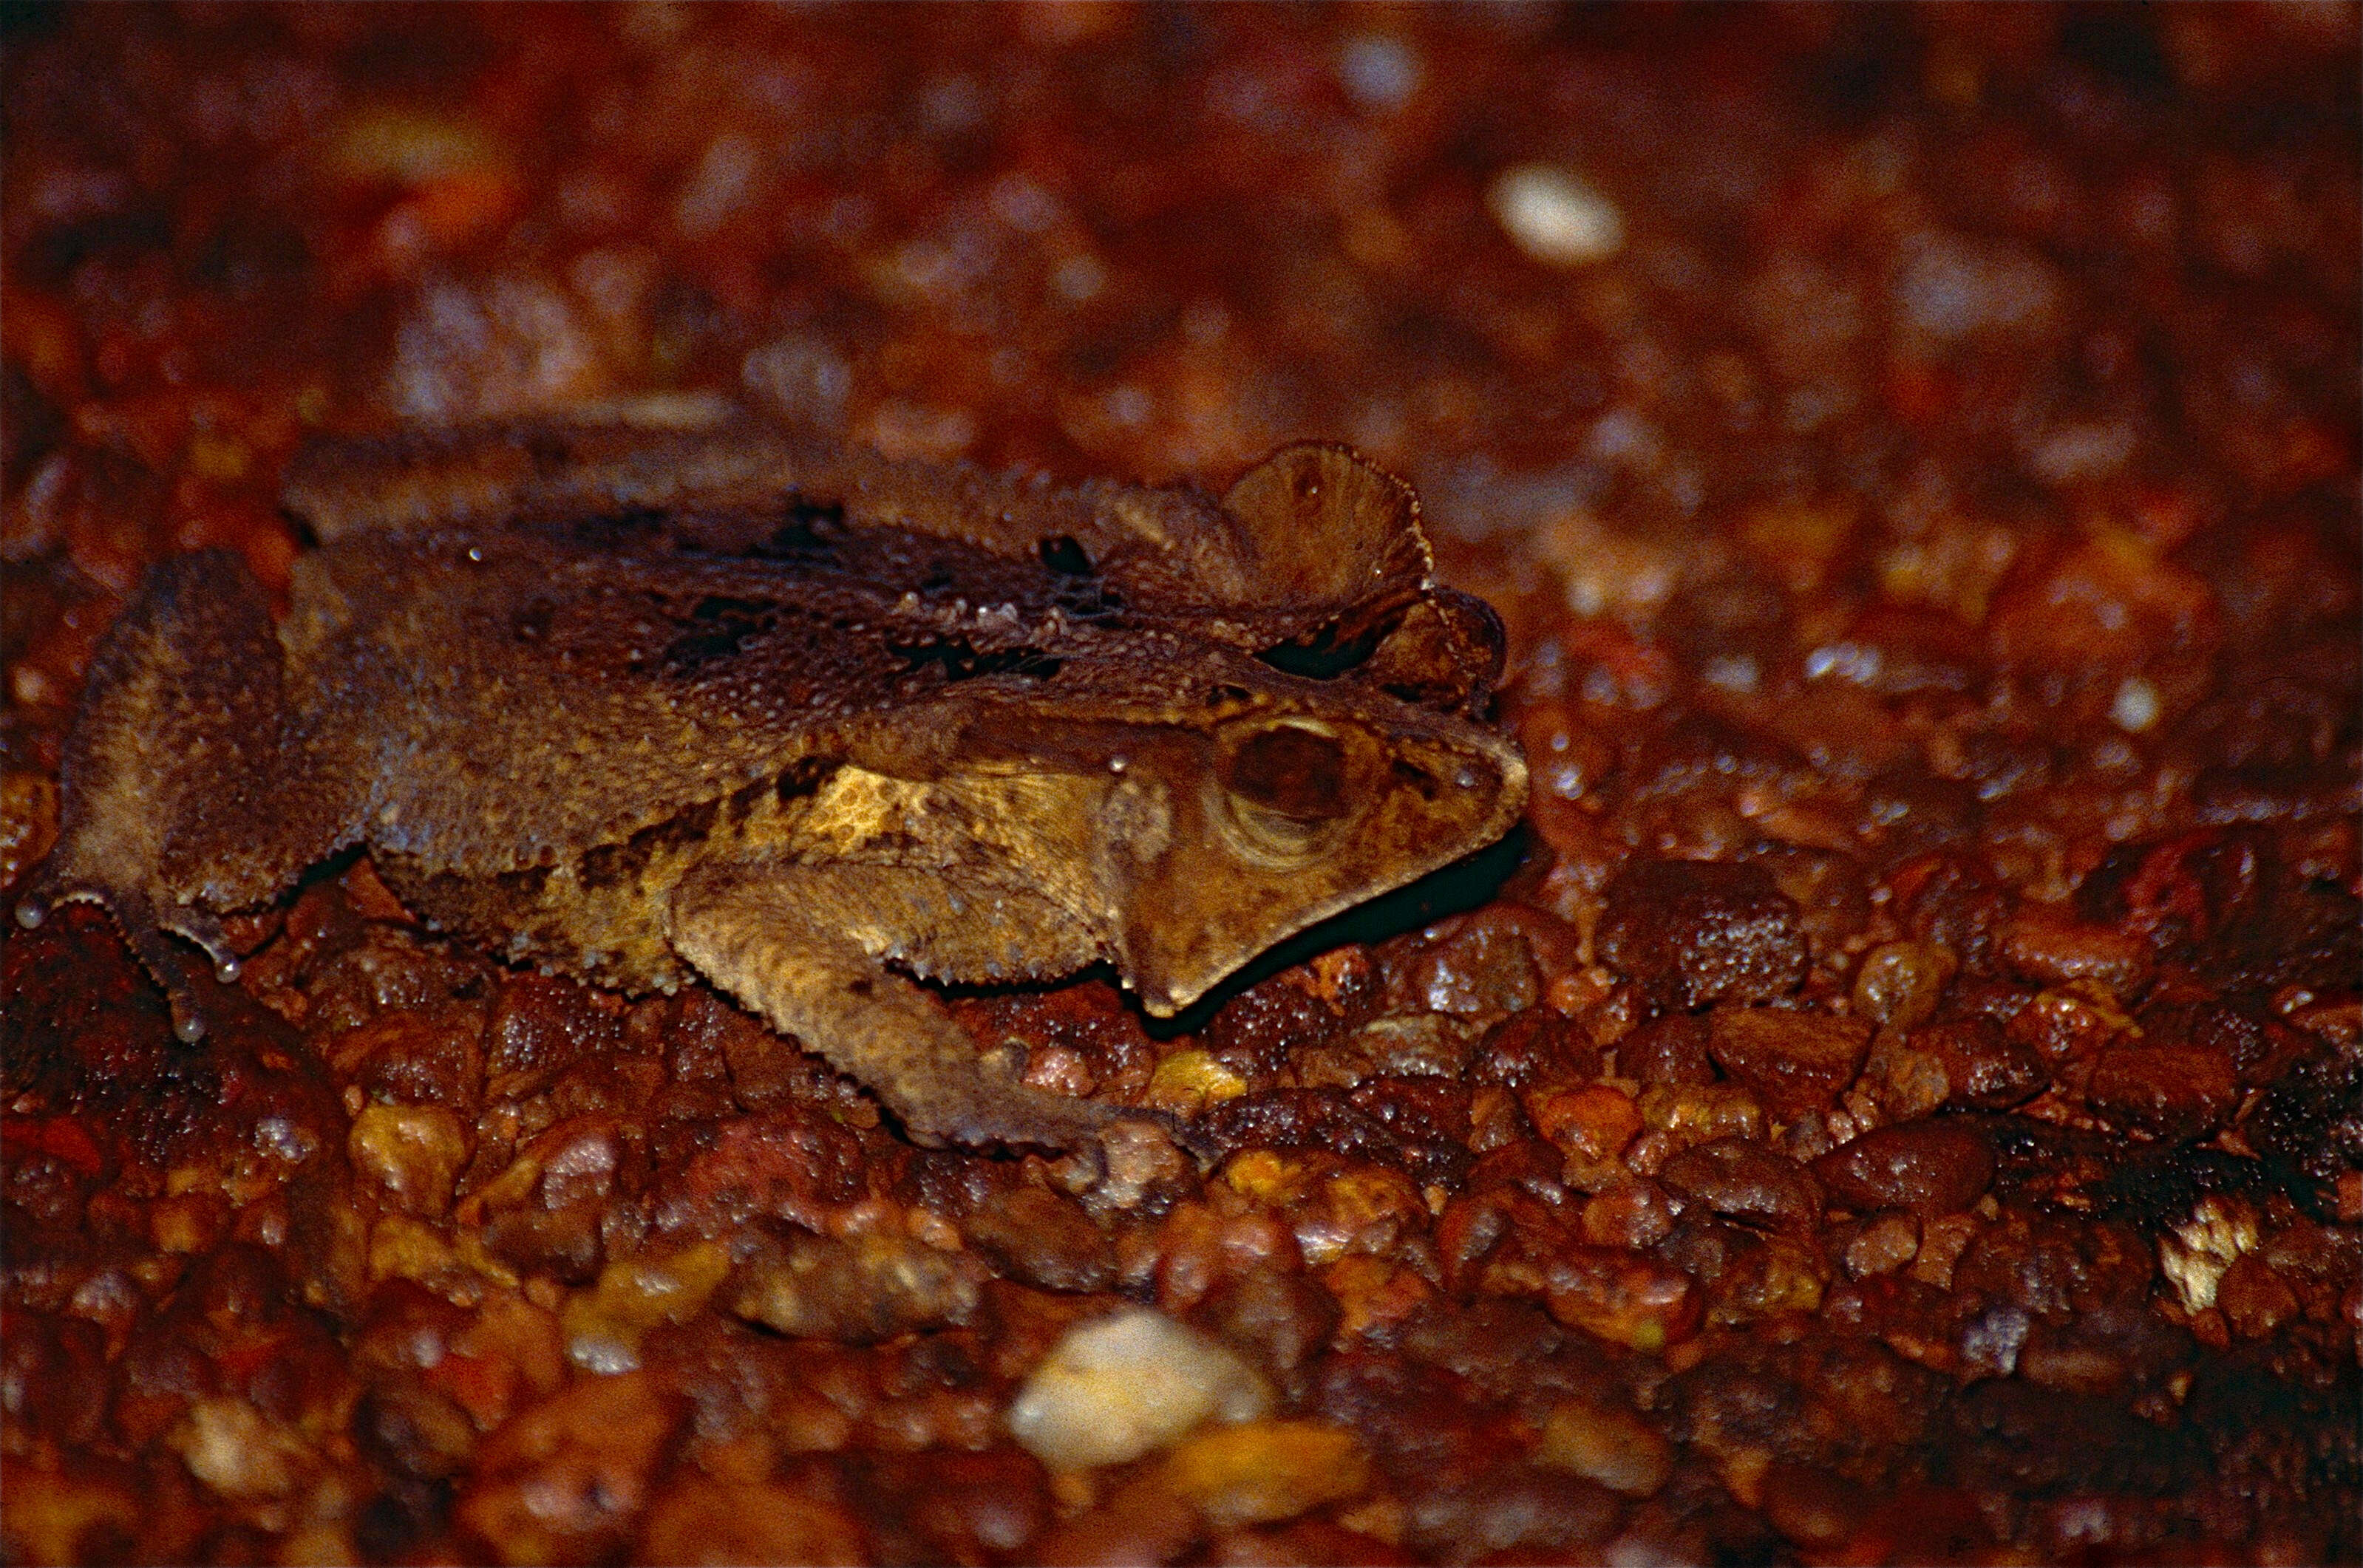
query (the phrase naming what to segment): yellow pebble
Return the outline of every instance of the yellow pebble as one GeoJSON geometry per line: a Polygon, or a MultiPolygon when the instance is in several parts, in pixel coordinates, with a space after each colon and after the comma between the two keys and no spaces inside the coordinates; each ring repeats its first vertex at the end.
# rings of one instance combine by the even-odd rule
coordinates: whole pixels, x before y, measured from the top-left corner
{"type": "Polygon", "coordinates": [[[1322,1505],[1357,1496],[1370,1485],[1370,1463],[1351,1433],[1315,1422],[1258,1421],[1207,1430],[1177,1448],[1167,1460],[1166,1474],[1172,1490],[1191,1502],[1210,1522],[1221,1527],[1286,1520],[1322,1505]]]}

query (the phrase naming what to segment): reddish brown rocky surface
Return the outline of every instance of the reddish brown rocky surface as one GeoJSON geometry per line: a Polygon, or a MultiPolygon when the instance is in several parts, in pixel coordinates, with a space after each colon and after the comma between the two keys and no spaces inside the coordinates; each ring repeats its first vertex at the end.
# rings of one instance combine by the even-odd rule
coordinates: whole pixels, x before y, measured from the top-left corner
{"type": "Polygon", "coordinates": [[[851,1086],[705,991],[634,1004],[432,941],[358,862],[240,927],[252,956],[213,1037],[189,1049],[104,917],[76,910],[0,945],[6,1244],[0,1296],[0,1551],[12,1561],[2352,1562],[2363,1559],[2363,921],[2358,921],[2357,17],[2352,6],[1961,9],[274,9],[194,6],[6,11],[0,883],[19,880],[54,827],[57,749],[94,638],[160,555],[224,544],[277,585],[298,547],[273,502],[283,461],[308,430],[510,412],[657,389],[716,389],[889,452],[1217,484],[1284,438],[1343,437],[1420,485],[1448,575],[1503,610],[1537,800],[1523,839],[1459,883],[1363,914],[1172,1033],[1099,983],[956,1002],[982,1040],[1023,1037],[1038,1082],[1193,1112],[1219,1163],[1122,1149],[1104,1184],[1071,1164],[912,1148],[851,1086]],[[1135,1306],[1164,1313],[1245,1420],[1158,1435],[1137,1457],[1054,1470],[1011,1433],[1011,1402],[1071,1331],[1135,1306]]]}

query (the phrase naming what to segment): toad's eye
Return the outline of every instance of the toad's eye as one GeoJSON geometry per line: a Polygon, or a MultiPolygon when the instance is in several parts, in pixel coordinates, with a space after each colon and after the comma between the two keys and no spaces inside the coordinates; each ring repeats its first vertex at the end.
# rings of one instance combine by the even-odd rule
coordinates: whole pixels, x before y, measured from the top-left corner
{"type": "Polygon", "coordinates": [[[1230,751],[1223,766],[1223,784],[1237,799],[1291,822],[1308,825],[1330,821],[1351,811],[1347,750],[1337,737],[1302,724],[1283,723],[1257,732],[1230,751]]]}

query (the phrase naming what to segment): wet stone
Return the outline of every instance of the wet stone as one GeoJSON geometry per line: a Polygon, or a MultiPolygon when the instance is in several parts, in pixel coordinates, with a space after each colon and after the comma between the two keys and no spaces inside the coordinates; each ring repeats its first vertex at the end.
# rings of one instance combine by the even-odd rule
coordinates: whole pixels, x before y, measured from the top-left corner
{"type": "Polygon", "coordinates": [[[1047,1290],[1090,1292],[1104,1289],[1115,1275],[1113,1245],[1077,1202],[1043,1187],[1021,1187],[987,1197],[960,1223],[963,1237],[1006,1277],[1047,1290]]]}
{"type": "Polygon", "coordinates": [[[652,1252],[609,1262],[591,1289],[569,1297],[560,1317],[569,1359],[578,1366],[600,1374],[638,1365],[640,1340],[660,1323],[686,1321],[701,1310],[730,1271],[730,1259],[720,1244],[705,1241],[665,1253],[652,1252]]]}
{"type": "Polygon", "coordinates": [[[349,1136],[349,1152],[357,1170],[373,1179],[391,1201],[407,1213],[427,1217],[439,1216],[449,1205],[455,1180],[471,1153],[469,1131],[451,1111],[438,1105],[408,1106],[375,1105],[365,1108],[353,1122],[349,1136]]]}
{"type": "Polygon", "coordinates": [[[857,1561],[970,1562],[1016,1557],[1048,1524],[1053,1512],[1048,1480],[1037,1460],[1021,1451],[997,1446],[982,1452],[934,1449],[913,1454],[880,1453],[860,1468],[867,1472],[860,1496],[872,1530],[867,1553],[857,1561]]]}
{"type": "Polygon", "coordinates": [[[620,1019],[596,994],[576,982],[533,974],[511,975],[495,996],[486,1034],[486,1066],[491,1077],[487,1091],[492,1098],[513,1098],[530,1094],[549,1086],[571,1066],[589,1057],[615,1051],[623,1040],[620,1019]]]}
{"type": "Polygon", "coordinates": [[[2054,1321],[2128,1299],[2147,1288],[2157,1275],[2156,1250],[2124,1225],[2083,1223],[2023,1207],[2005,1206],[1998,1219],[1980,1224],[1957,1262],[1952,1277],[1953,1289],[1974,1291],[2054,1321]]]}
{"type": "Polygon", "coordinates": [[[1814,957],[1820,960],[1841,950],[1867,923],[1869,907],[1863,867],[1852,856],[1832,850],[1792,846],[1768,853],[1760,861],[1774,881],[1777,890],[1791,900],[1797,911],[1797,922],[1814,957]]]}
{"type": "Polygon", "coordinates": [[[1581,1237],[1591,1244],[1638,1250],[1652,1246],[1672,1230],[1675,1204],[1662,1187],[1650,1180],[1636,1178],[1614,1185],[1588,1198],[1580,1215],[1581,1237]]]}
{"type": "Polygon", "coordinates": [[[598,1274],[603,1258],[595,1215],[585,1209],[544,1210],[528,1209],[503,1212],[487,1217],[480,1231],[485,1251],[524,1276],[542,1275],[565,1284],[586,1284],[598,1274]]]}
{"type": "Polygon", "coordinates": [[[1247,1094],[1219,1104],[1198,1120],[1194,1132],[1215,1148],[1324,1149],[1394,1165],[1420,1181],[1458,1180],[1470,1162],[1465,1143],[1421,1140],[1418,1128],[1408,1122],[1399,1131],[1337,1089],[1278,1089],[1247,1094]]]}
{"type": "Polygon", "coordinates": [[[1549,1009],[1538,1008],[1521,1011],[1495,1025],[1481,1040],[1468,1072],[1471,1082],[1517,1089],[1547,1082],[1586,1079],[1598,1074],[1601,1056],[1579,1023],[1549,1009]]]}
{"type": "Polygon", "coordinates": [[[1642,1129],[1642,1117],[1634,1100],[1618,1088],[1601,1083],[1577,1087],[1546,1088],[1530,1092],[1524,1099],[1527,1114],[1537,1131],[1567,1156],[1564,1177],[1570,1186],[1588,1191],[1618,1183],[1626,1176],[1617,1158],[1642,1129]]]}
{"type": "Polygon", "coordinates": [[[1944,1062],[1931,1053],[1913,1048],[1894,1028],[1881,1028],[1875,1035],[1866,1062],[1863,1079],[1884,1116],[1891,1121],[1913,1120],[1927,1115],[1945,1104],[1952,1088],[1944,1062]]]}
{"type": "Polygon", "coordinates": [[[328,1062],[340,1077],[358,1085],[373,1099],[445,1105],[462,1114],[472,1114],[483,1094],[485,1063],[482,1042],[484,1027],[483,1009],[471,1002],[417,1010],[387,1013],[334,1038],[327,1049],[328,1062]]]}
{"type": "Polygon", "coordinates": [[[1809,1230],[1820,1218],[1824,1202],[1820,1184],[1799,1164],[1760,1144],[1738,1138],[1725,1138],[1687,1149],[1668,1160],[1658,1175],[1659,1182],[1670,1191],[1727,1217],[1793,1231],[1809,1230]]]}
{"type": "Polygon", "coordinates": [[[1664,1486],[1673,1469],[1673,1449],[1664,1436],[1631,1409],[1591,1399],[1572,1399],[1554,1407],[1546,1423],[1535,1454],[1535,1463],[1582,1475],[1627,1496],[1647,1497],[1664,1486]]]}
{"type": "Polygon", "coordinates": [[[1703,1288],[1705,1321],[1715,1326],[1739,1326],[1773,1314],[1812,1312],[1821,1306],[1827,1266],[1798,1239],[1786,1234],[1765,1234],[1748,1227],[1705,1215],[1688,1214],[1654,1253],[1661,1262],[1690,1275],[1703,1288]]]}
{"type": "Polygon", "coordinates": [[[1350,1045],[1368,1062],[1369,1075],[1459,1078],[1467,1066],[1473,1046],[1466,1020],[1437,1014],[1414,1014],[1377,1019],[1351,1038],[1350,1045]]]}
{"type": "Polygon", "coordinates": [[[911,1331],[968,1322],[977,1309],[984,1271],[976,1260],[881,1231],[843,1241],[797,1235],[741,1263],[718,1298],[727,1311],[785,1334],[865,1343],[911,1331]]]}
{"type": "Polygon", "coordinates": [[[647,1499],[662,1450],[676,1425],[677,1404],[647,1374],[628,1372],[576,1383],[507,1422],[485,1444],[456,1516],[467,1538],[499,1543],[499,1556],[509,1562],[590,1561],[618,1553],[647,1499]]]}
{"type": "MultiPolygon", "coordinates": [[[[1152,1075],[1146,1092],[1146,1104],[1182,1116],[1193,1115],[1206,1106],[1245,1092],[1248,1083],[1237,1072],[1203,1049],[1186,1048],[1163,1058],[1152,1075]]],[[[1349,1084],[1359,1080],[1358,1070],[1337,1074],[1338,1080],[1349,1084]]],[[[1331,1048],[1315,1047],[1302,1059],[1308,1061],[1328,1053],[1331,1048]]]]}
{"type": "Polygon", "coordinates": [[[1646,1085],[1706,1085],[1715,1081],[1716,1074],[1708,1042],[1711,1026],[1707,1014],[1672,1013],[1649,1021],[1618,1042],[1616,1051],[1619,1072],[1646,1085]]]}
{"type": "Polygon", "coordinates": [[[2235,1333],[2245,1339],[2264,1339],[2302,1310],[2302,1304],[2297,1294],[2261,1254],[2250,1252],[2235,1260],[2217,1283],[2215,1304],[2235,1333]]]}
{"type": "Polygon", "coordinates": [[[1399,1568],[1418,1562],[1403,1545],[1316,1517],[1300,1518],[1281,1526],[1219,1531],[1209,1544],[1207,1561],[1229,1568],[1260,1568],[1264,1565],[1364,1564],[1370,1568],[1399,1568]]]}
{"type": "Polygon", "coordinates": [[[1176,1208],[1160,1229],[1157,1268],[1161,1301],[1170,1306],[1194,1300],[1222,1276],[1251,1263],[1289,1261],[1298,1254],[1316,1267],[1349,1254],[1380,1255],[1393,1252],[1408,1231],[1425,1229],[1428,1209],[1419,1187],[1397,1169],[1315,1150],[1292,1154],[1250,1149],[1227,1161],[1219,1178],[1224,1187],[1256,1205],[1245,1209],[1218,1191],[1215,1204],[1185,1203],[1176,1208]]]}
{"type": "Polygon", "coordinates": [[[2169,949],[2200,940],[2245,913],[2256,897],[2261,867],[2258,842],[2248,829],[2204,828],[2164,839],[2120,845],[2086,878],[2078,891],[2078,912],[2097,924],[2129,931],[2169,949]]]}
{"type": "Polygon", "coordinates": [[[2154,1045],[2192,1045],[2217,1051],[2224,1056],[2247,1086],[2269,1083],[2305,1048],[2302,1036],[2277,1021],[2260,1016],[2253,1007],[2235,1006],[2220,999],[2179,1002],[2154,1000],[2136,1015],[2146,1042],[2154,1045]]]}
{"type": "Polygon", "coordinates": [[[1464,1189],[1471,1196],[1499,1189],[1514,1189],[1554,1202],[1564,1201],[1569,1194],[1563,1181],[1564,1158],[1554,1146],[1530,1136],[1504,1143],[1490,1151],[1470,1167],[1464,1189]]]}
{"type": "Polygon", "coordinates": [[[1260,982],[1229,999],[1209,1021],[1201,1037],[1204,1051],[1246,1077],[1266,1077],[1283,1068],[1296,1054],[1320,1049],[1348,1031],[1366,1023],[1378,1000],[1376,982],[1367,955],[1358,953],[1345,969],[1335,1002],[1315,992],[1301,971],[1290,971],[1260,982]]]}
{"type": "Polygon", "coordinates": [[[2363,1052],[2324,1049],[2300,1059],[2268,1088],[2243,1127],[2258,1151],[2283,1159],[2316,1180],[2332,1181],[2363,1167],[2363,1052]]]}
{"type": "Polygon", "coordinates": [[[1959,966],[1950,950],[1925,941],[1899,941],[1881,944],[1866,955],[1858,969],[1851,995],[1857,1015],[1896,1029],[1909,1029],[1926,1021],[1936,1011],[1944,991],[1959,966]]]}
{"type": "Polygon", "coordinates": [[[1340,1303],[1316,1278],[1278,1263],[1240,1271],[1217,1284],[1191,1313],[1192,1322],[1218,1335],[1225,1342],[1253,1351],[1267,1372],[1286,1379],[1324,1350],[1341,1321],[1340,1303]]]}
{"type": "Polygon", "coordinates": [[[1858,1280],[1891,1274],[1912,1262],[1919,1248],[1922,1231],[1917,1218],[1908,1211],[1888,1210],[1864,1218],[1838,1236],[1840,1256],[1847,1274],[1858,1280]]]}
{"type": "Polygon", "coordinates": [[[1630,861],[1610,882],[1598,941],[1605,962],[1636,980],[1662,1006],[1685,1011],[1722,1001],[1758,1002],[1793,991],[1803,977],[1808,955],[1793,902],[1777,889],[1771,874],[1760,866],[1681,860],[1630,861]]]}
{"type": "Polygon", "coordinates": [[[1348,1093],[1348,1103],[1374,1118],[1387,1131],[1410,1146],[1437,1151],[1430,1164],[1462,1165],[1459,1151],[1465,1148],[1470,1126],[1470,1090],[1461,1083],[1430,1074],[1408,1077],[1382,1076],[1369,1079],[1348,1093]]]}
{"type": "Polygon", "coordinates": [[[1908,762],[1883,770],[1869,780],[1865,790],[1864,812],[1869,819],[1889,828],[1891,834],[1905,844],[1923,845],[1940,845],[1960,839],[1974,827],[1980,807],[1973,789],[1958,780],[1930,776],[1922,766],[1908,762]]]}
{"type": "Polygon", "coordinates": [[[1545,1280],[1546,1305],[1558,1321],[1643,1353],[1654,1354],[1691,1336],[1699,1328],[1702,1302],[1692,1281],[1683,1271],[1649,1258],[1603,1249],[1577,1247],[1565,1250],[1552,1262],[1545,1280]]]}
{"type": "Polygon", "coordinates": [[[860,1190],[861,1144],[849,1130],[800,1106],[784,1106],[773,1110],[721,1123],[682,1169],[666,1172],[658,1185],[660,1222],[664,1228],[718,1233],[759,1214],[775,1216],[819,1230],[828,1210],[855,1198],[860,1190]]]}
{"type": "Polygon", "coordinates": [[[1858,1076],[1868,1055],[1872,1031],[1864,1021],[1766,1008],[1726,1008],[1713,1013],[1708,1045],[1716,1062],[1731,1077],[1755,1089],[1768,1105],[1792,1114],[1825,1107],[1858,1076]]]}
{"type": "Polygon", "coordinates": [[[1889,879],[1902,922],[1914,936],[1947,948],[1973,974],[1989,973],[1993,931],[2006,914],[2010,895],[1991,865],[1972,851],[1947,849],[1911,860],[1890,873],[1889,879]]]}
{"type": "Polygon", "coordinates": [[[1054,1526],[1028,1547],[1026,1558],[1048,1568],[1083,1568],[1102,1564],[1159,1563],[1175,1560],[1205,1529],[1202,1517],[1156,1475],[1142,1477],[1120,1487],[1102,1503],[1054,1526]]]}
{"type": "Polygon", "coordinates": [[[1936,1059],[1947,1080],[1947,1102],[1960,1107],[1991,1110],[2009,1110],[2039,1093],[2049,1081],[2033,1050],[2006,1033],[2002,1026],[1988,1017],[1973,1017],[1912,1029],[1907,1038],[1910,1049],[1936,1059]]]}
{"type": "Polygon", "coordinates": [[[1532,1128],[1526,1121],[1517,1097],[1508,1089],[1496,1086],[1481,1086],[1475,1089],[1470,1099],[1470,1130],[1468,1145],[1480,1157],[1531,1135],[1532,1128]]]}
{"type": "Polygon", "coordinates": [[[2084,979],[2101,985],[2120,999],[2136,996],[2147,983],[2156,964],[2151,947],[2137,935],[2116,927],[2079,922],[2047,911],[2029,911],[2002,924],[1996,940],[2002,956],[2012,971],[2034,982],[2055,985],[2084,979]]]}
{"type": "Polygon", "coordinates": [[[1994,1175],[1994,1158],[1988,1141],[1974,1129],[1952,1122],[1923,1121],[1875,1129],[1815,1160],[1812,1168],[1833,1201],[1861,1212],[1884,1208],[1905,1209],[1925,1217],[1964,1210],[1985,1192],[1994,1175]]]}
{"type": "Polygon", "coordinates": [[[827,1568],[867,1562],[859,1525],[841,1508],[772,1485],[745,1481],[722,1482],[691,1476],[672,1483],[649,1511],[640,1543],[646,1561],[674,1563],[794,1562],[827,1568]]]}
{"type": "Polygon", "coordinates": [[[1464,919],[1446,939],[1422,952],[1413,966],[1411,979],[1421,1002],[1431,1011],[1489,1021],[1532,1008],[1539,995],[1540,977],[1527,936],[1498,907],[1464,919]]]}
{"type": "Polygon", "coordinates": [[[0,1342],[0,1405],[13,1424],[19,1421],[29,1434],[50,1441],[84,1444],[100,1432],[106,1415],[106,1399],[93,1393],[105,1388],[107,1376],[105,1339],[98,1326],[80,1318],[18,1310],[10,1314],[9,1333],[0,1342]]]}
{"type": "Polygon", "coordinates": [[[2030,1048],[2055,1075],[2072,1077],[2091,1058],[2133,1028],[2133,1021],[2106,992],[2088,982],[2071,982],[2069,986],[2039,991],[2011,1019],[2006,1030],[2011,1037],[2030,1048]]]}
{"type": "Polygon", "coordinates": [[[1764,1107],[1754,1090],[1743,1085],[1712,1084],[1693,1087],[1656,1086],[1644,1090],[1637,1101],[1647,1131],[1642,1143],[1628,1154],[1628,1162],[1645,1174],[1653,1174],[1664,1159],[1678,1150],[1723,1137],[1758,1138],[1765,1122],[1764,1107]]]}
{"type": "Polygon", "coordinates": [[[472,1455],[479,1436],[465,1409],[435,1389],[407,1378],[386,1378],[371,1386],[356,1407],[352,1428],[355,1438],[372,1458],[404,1474],[427,1481],[440,1480],[461,1470],[472,1455]]]}
{"type": "Polygon", "coordinates": [[[2239,1102],[2239,1083],[2231,1065],[2221,1053],[2202,1046],[2132,1046],[2102,1051],[2093,1063],[2085,1091],[2086,1102],[2097,1112],[2113,1121],[2136,1127],[2169,1142],[2194,1138],[2222,1124],[2239,1102]]]}

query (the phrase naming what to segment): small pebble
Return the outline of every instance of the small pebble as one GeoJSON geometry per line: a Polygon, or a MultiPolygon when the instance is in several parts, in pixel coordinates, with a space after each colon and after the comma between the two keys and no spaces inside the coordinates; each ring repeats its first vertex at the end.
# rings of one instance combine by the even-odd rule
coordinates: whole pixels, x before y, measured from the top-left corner
{"type": "Polygon", "coordinates": [[[827,1338],[865,1344],[917,1330],[967,1324],[979,1303],[984,1271],[973,1256],[938,1250],[909,1237],[881,1231],[843,1239],[793,1236],[779,1247],[742,1262],[721,1305],[731,1314],[792,1337],[827,1338]]]}
{"type": "Polygon", "coordinates": [[[1709,1050],[1729,1077],[1754,1089],[1767,1103],[1792,1114],[1826,1106],[1860,1072],[1873,1034],[1870,1025],[1861,1020],[1763,1008],[1724,1008],[1711,1015],[1709,1050]]]}
{"type": "Polygon", "coordinates": [[[2022,977],[2043,984],[2058,985],[2078,980],[2094,981],[2120,999],[2138,996],[2147,987],[2155,970],[2155,954],[2144,938],[2113,926],[2075,921],[2037,904],[2006,921],[1994,933],[2004,964],[2022,977]]]}
{"type": "Polygon", "coordinates": [[[1359,1494],[1370,1484],[1370,1463],[1351,1433],[1318,1423],[1270,1421],[1232,1426],[1200,1434],[1174,1451],[1164,1467],[1168,1482],[1208,1519],[1222,1526],[1272,1522],[1293,1518],[1315,1507],[1359,1494]]]}
{"type": "Polygon", "coordinates": [[[1515,166],[1496,176],[1488,193],[1488,208],[1522,250],[1536,259],[1553,266],[1576,267],[1609,259],[1624,248],[1625,226],[1620,209],[1602,193],[1561,169],[1539,163],[1515,166]]]}
{"type": "Polygon", "coordinates": [[[1398,109],[1417,89],[1425,73],[1419,56],[1402,41],[1381,34],[1362,33],[1348,38],[1339,50],[1337,68],[1340,80],[1356,102],[1367,108],[1385,110],[1398,109]]]}
{"type": "Polygon", "coordinates": [[[1668,1190],[1714,1211],[1755,1225],[1809,1231],[1820,1220],[1825,1199],[1820,1187],[1794,1160],[1745,1138],[1722,1138],[1690,1148],[1667,1160],[1659,1177],[1668,1190]]]}
{"type": "Polygon", "coordinates": [[[1919,1248],[1921,1229],[1916,1216],[1907,1210],[1886,1210],[1862,1220],[1846,1239],[1842,1255],[1847,1272],[1858,1280],[1892,1273],[1912,1262],[1919,1248]]]}
{"type": "Polygon", "coordinates": [[[1053,1469],[1071,1469],[1121,1463],[1169,1446],[1209,1419],[1234,1421],[1253,1419],[1268,1410],[1272,1396],[1261,1379],[1240,1357],[1204,1335],[1153,1310],[1137,1308],[1071,1328],[1029,1378],[1010,1407],[1006,1423],[1018,1442],[1053,1469]]]}
{"type": "Polygon", "coordinates": [[[456,1177],[471,1154],[469,1131],[450,1111],[440,1106],[372,1105],[355,1118],[347,1143],[355,1169],[373,1178],[395,1206],[409,1213],[423,1216],[439,1216],[449,1205],[456,1177]]]}
{"type": "Polygon", "coordinates": [[[1671,1474],[1674,1456],[1670,1443],[1653,1427],[1630,1411],[1591,1400],[1576,1399],[1560,1404],[1550,1411],[1534,1457],[1537,1463],[1575,1473],[1629,1496],[1648,1496],[1661,1488],[1671,1474]]]}
{"type": "Polygon", "coordinates": [[[2138,677],[2129,677],[2119,685],[2112,703],[2111,717],[2121,729],[2136,734],[2149,730],[2158,720],[2161,705],[2158,692],[2151,683],[2138,677]]]}
{"type": "Polygon", "coordinates": [[[1926,1218],[1966,1210],[1986,1190],[1995,1173],[1994,1156],[1987,1140],[1970,1126],[1947,1121],[1921,1121],[1871,1131],[1815,1160],[1812,1168],[1834,1201],[1864,1213],[1883,1209],[1903,1209],[1926,1218]]]}
{"type": "Polygon", "coordinates": [[[1875,1022],[1903,1029],[1914,1028],[1935,1014],[1946,987],[1958,969],[1958,961],[1950,950],[1933,943],[1908,940],[1883,944],[1868,954],[1859,967],[1851,994],[1856,1013],[1875,1022]]]}

